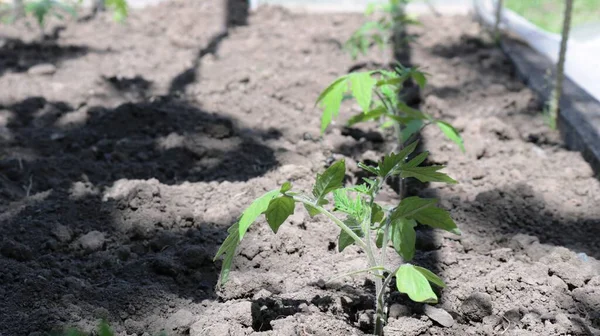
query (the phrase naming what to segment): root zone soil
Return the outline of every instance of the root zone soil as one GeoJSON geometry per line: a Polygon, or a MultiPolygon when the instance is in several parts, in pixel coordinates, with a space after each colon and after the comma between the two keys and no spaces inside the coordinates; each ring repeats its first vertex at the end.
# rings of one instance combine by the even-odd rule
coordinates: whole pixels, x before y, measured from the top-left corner
{"type": "MultiPolygon", "coordinates": [[[[68,23],[55,40],[39,43],[28,29],[2,26],[0,77],[0,335],[42,335],[71,325],[90,331],[104,317],[119,335],[152,335],[163,329],[170,335],[363,335],[371,330],[373,285],[364,275],[327,282],[331,275],[365,267],[362,255],[352,248],[336,253],[336,229],[323,219],[297,211],[276,237],[263,222],[253,227],[240,247],[228,285],[217,290],[219,265],[211,260],[227,229],[256,196],[288,180],[300,188],[309,188],[316,174],[336,159],[346,158],[349,180],[360,179],[358,161],[375,160],[392,148],[391,137],[373,124],[349,130],[339,124],[319,139],[319,111],[312,106],[319,92],[335,77],[357,68],[390,62],[379,54],[353,62],[339,47],[363,18],[359,15],[301,15],[266,6],[247,18],[230,18],[226,34],[221,31],[224,12],[219,1],[169,2],[136,13],[122,26],[102,16],[83,22],[68,23]]],[[[600,184],[579,153],[565,151],[557,135],[545,126],[534,94],[515,78],[513,68],[501,52],[485,40],[478,26],[467,17],[422,17],[423,26],[411,29],[418,39],[410,49],[411,61],[433,75],[421,96],[421,108],[453,123],[463,134],[468,152],[463,153],[432,129],[423,132],[423,147],[431,152],[430,163],[448,164],[447,172],[461,183],[455,186],[414,185],[411,193],[439,197],[462,229],[460,238],[419,229],[417,263],[436,271],[448,284],[435,311],[395,293],[389,298],[390,316],[385,335],[594,335],[600,327],[600,184]]],[[[385,201],[398,202],[391,188],[382,195],[385,201]]],[[[348,105],[346,116],[356,108],[348,105]]]]}

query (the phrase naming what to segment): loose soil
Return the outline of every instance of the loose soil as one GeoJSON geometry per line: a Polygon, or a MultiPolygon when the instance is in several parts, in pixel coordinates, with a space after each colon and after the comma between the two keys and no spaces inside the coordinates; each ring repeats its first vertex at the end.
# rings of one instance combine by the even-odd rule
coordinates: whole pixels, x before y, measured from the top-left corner
{"type": "MultiPolygon", "coordinates": [[[[168,335],[365,335],[371,328],[373,285],[364,275],[327,282],[333,275],[364,267],[364,255],[354,248],[336,253],[337,229],[323,218],[310,218],[300,208],[275,236],[262,220],[251,229],[239,249],[228,285],[216,288],[220,263],[211,261],[228,228],[255,197],[287,180],[298,189],[309,190],[316,174],[337,159],[346,158],[349,183],[361,178],[358,161],[375,160],[393,148],[393,138],[372,124],[346,130],[340,121],[320,139],[318,110],[313,107],[316,96],[331,80],[353,69],[386,65],[391,59],[374,49],[370,57],[352,61],[339,47],[363,19],[361,15],[296,15],[279,8],[265,7],[246,18],[228,14],[218,1],[176,1],[134,12],[125,24],[113,23],[108,15],[48,28],[55,36],[39,43],[36,32],[20,27],[0,27],[0,276],[0,335],[43,335],[72,325],[90,331],[101,317],[107,319],[119,335],[152,335],[164,329],[168,335]]],[[[435,310],[413,303],[397,292],[389,297],[390,316],[385,335],[594,335],[600,327],[600,184],[579,153],[566,150],[556,134],[545,127],[535,95],[518,80],[508,59],[485,38],[477,24],[467,17],[422,17],[423,26],[411,28],[417,39],[410,51],[411,61],[433,75],[417,102],[426,111],[452,122],[464,134],[466,154],[432,128],[422,132],[422,148],[431,151],[430,163],[448,164],[447,172],[461,183],[453,186],[411,184],[410,193],[438,197],[462,229],[462,237],[419,228],[416,263],[434,269],[448,283],[435,310]]],[[[382,202],[397,203],[397,195],[388,187],[381,196],[382,202]]],[[[344,118],[359,110],[346,102],[344,118]]]]}

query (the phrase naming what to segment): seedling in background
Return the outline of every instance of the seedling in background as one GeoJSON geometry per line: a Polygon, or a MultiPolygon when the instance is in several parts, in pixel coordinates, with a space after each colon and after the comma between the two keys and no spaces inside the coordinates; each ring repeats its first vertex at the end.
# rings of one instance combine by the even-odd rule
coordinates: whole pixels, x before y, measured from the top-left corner
{"type": "Polygon", "coordinates": [[[347,93],[351,94],[358,104],[362,111],[349,119],[348,126],[371,120],[382,120],[382,128],[394,127],[397,129],[399,144],[403,144],[428,125],[436,125],[448,138],[454,142],[464,151],[463,141],[457,130],[451,125],[443,120],[439,120],[417,109],[410,107],[397,96],[409,78],[413,80],[423,89],[427,82],[425,73],[415,68],[407,68],[398,64],[393,71],[383,70],[360,72],[354,72],[340,77],[324,90],[316,102],[323,108],[321,124],[321,130],[323,134],[334,117],[338,116],[342,101],[347,93]]]}
{"type": "MultiPolygon", "coordinates": [[[[254,201],[243,213],[239,221],[228,230],[229,234],[216,254],[215,259],[224,256],[221,274],[221,286],[227,282],[237,247],[251,225],[263,214],[275,234],[289,216],[295,212],[297,203],[302,204],[311,216],[323,215],[339,228],[338,245],[339,253],[351,245],[356,245],[365,252],[368,268],[355,271],[349,274],[365,272],[373,276],[376,288],[375,335],[382,335],[386,317],[385,296],[389,284],[395,277],[397,289],[415,302],[436,303],[438,299],[429,283],[444,288],[444,282],[430,270],[409,263],[414,258],[416,234],[415,229],[417,223],[459,234],[459,230],[447,211],[436,206],[437,200],[413,196],[402,199],[396,206],[375,203],[377,195],[388,179],[393,177],[401,179],[415,178],[422,182],[457,183],[442,171],[443,166],[421,166],[428,156],[426,151],[407,160],[415,151],[418,143],[414,141],[395,153],[386,156],[374,166],[359,164],[360,168],[375,176],[357,185],[344,187],[345,165],[344,160],[336,162],[316,177],[316,182],[310,194],[294,191],[291,183],[286,182],[278,189],[270,191],[254,201]],[[402,262],[391,266],[386,254],[389,246],[393,247],[402,262]]],[[[420,124],[435,123],[462,146],[462,141],[454,129],[446,123],[436,120],[415,109],[410,108],[396,98],[399,86],[410,77],[421,85],[425,85],[424,74],[414,69],[398,68],[396,72],[378,71],[353,73],[339,78],[324,91],[317,100],[324,108],[322,127],[323,132],[338,113],[345,93],[349,90],[364,112],[353,117],[353,122],[388,117],[396,123],[405,125],[418,120],[420,124]],[[373,94],[379,98],[373,101],[373,94]]]]}
{"type": "Polygon", "coordinates": [[[75,18],[76,14],[75,7],[68,3],[60,1],[54,0],[36,0],[25,3],[25,12],[28,14],[33,16],[36,20],[40,29],[42,36],[44,36],[44,30],[47,16],[52,15],[60,19],[64,19],[64,14],[67,14],[75,18]]]}
{"type": "Polygon", "coordinates": [[[378,14],[381,16],[379,19],[365,22],[362,26],[355,31],[344,45],[344,49],[349,52],[353,59],[357,58],[359,54],[366,55],[371,45],[376,45],[382,50],[389,45],[392,37],[393,31],[396,26],[405,26],[411,24],[418,24],[418,21],[406,15],[402,9],[409,0],[391,0],[386,4],[370,4],[365,11],[365,16],[369,17],[378,14]]]}

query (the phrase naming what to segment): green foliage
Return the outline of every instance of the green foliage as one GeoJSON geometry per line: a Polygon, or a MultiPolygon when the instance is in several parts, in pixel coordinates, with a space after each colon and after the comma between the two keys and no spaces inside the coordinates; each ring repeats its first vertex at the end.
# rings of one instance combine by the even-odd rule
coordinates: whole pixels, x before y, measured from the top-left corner
{"type": "Polygon", "coordinates": [[[438,300],[429,283],[429,280],[418,270],[412,264],[405,264],[400,266],[396,272],[396,283],[399,292],[407,294],[411,300],[418,302],[429,303],[437,303],[438,300]]]}
{"type": "MultiPolygon", "coordinates": [[[[87,334],[79,330],[73,328],[66,331],[66,332],[62,333],[62,336],[90,336],[94,335],[101,336],[114,336],[115,334],[112,330],[109,325],[106,321],[101,321],[99,324],[95,333],[87,334]]],[[[159,336],[167,336],[166,332],[163,331],[156,335],[159,336]]]]}
{"type": "Polygon", "coordinates": [[[64,14],[68,14],[75,18],[76,12],[74,6],[68,3],[60,1],[54,0],[36,0],[34,1],[30,1],[25,4],[25,12],[35,18],[38,24],[42,29],[45,25],[46,19],[48,15],[52,15],[60,19],[64,19],[64,14]]]}
{"type": "MultiPolygon", "coordinates": [[[[335,117],[339,115],[341,104],[346,94],[353,98],[361,108],[362,112],[350,118],[348,122],[349,127],[360,122],[382,119],[390,121],[392,125],[397,125],[401,132],[401,142],[406,142],[423,128],[431,124],[435,125],[464,152],[463,140],[457,130],[447,122],[437,119],[419,110],[409,106],[398,98],[398,94],[404,86],[407,80],[412,79],[421,86],[426,86],[426,74],[416,68],[407,68],[398,64],[393,71],[382,70],[351,73],[338,78],[321,93],[316,102],[323,110],[321,121],[321,130],[323,134],[335,117]]],[[[439,180],[440,176],[433,171],[420,171],[413,174],[432,181],[439,180]]],[[[448,182],[451,180],[445,180],[441,182],[448,182]]]]}
{"type": "MultiPolygon", "coordinates": [[[[384,316],[382,307],[387,286],[395,276],[397,290],[417,302],[436,303],[437,297],[429,283],[444,287],[443,281],[433,273],[421,267],[405,263],[389,269],[385,251],[390,245],[405,262],[411,261],[415,256],[416,228],[419,224],[460,234],[457,226],[447,211],[436,206],[437,200],[413,196],[402,199],[397,205],[380,204],[375,201],[380,190],[390,178],[404,179],[415,178],[423,182],[457,183],[442,171],[443,166],[425,166],[428,152],[415,153],[419,142],[414,141],[403,145],[400,151],[386,155],[373,166],[362,163],[357,165],[372,175],[356,185],[344,187],[344,182],[346,166],[343,160],[334,163],[322,173],[318,174],[311,193],[294,192],[290,183],[284,183],[280,189],[271,191],[254,201],[243,213],[239,221],[228,230],[229,234],[214,259],[224,255],[221,276],[221,285],[227,281],[235,249],[251,224],[263,213],[273,232],[277,233],[280,227],[295,210],[295,203],[301,203],[312,217],[320,215],[325,216],[341,230],[337,239],[339,253],[353,245],[365,252],[370,267],[350,274],[368,272],[378,281],[376,319],[376,334],[381,335],[384,316]]],[[[428,124],[435,124],[452,140],[462,147],[462,140],[454,128],[446,123],[408,106],[397,98],[397,93],[405,81],[412,78],[420,86],[427,84],[425,75],[417,69],[399,66],[393,71],[384,70],[352,73],[338,78],[322,92],[316,102],[323,107],[322,132],[330,124],[334,116],[338,115],[341,104],[347,94],[357,102],[363,112],[351,118],[350,123],[383,118],[388,118],[411,134],[428,124]]]]}
{"type": "Polygon", "coordinates": [[[128,6],[126,0],[105,0],[105,3],[107,7],[112,9],[113,11],[113,17],[115,21],[120,22],[124,21],[125,19],[128,15],[128,6]]]}
{"type": "Polygon", "coordinates": [[[369,49],[373,45],[377,45],[380,49],[384,49],[390,42],[395,26],[401,27],[412,24],[416,24],[419,22],[404,13],[403,8],[409,0],[390,0],[385,4],[370,4],[365,11],[365,16],[377,16],[378,18],[366,22],[353,33],[344,45],[344,49],[355,59],[361,54],[366,55],[369,49]]]}

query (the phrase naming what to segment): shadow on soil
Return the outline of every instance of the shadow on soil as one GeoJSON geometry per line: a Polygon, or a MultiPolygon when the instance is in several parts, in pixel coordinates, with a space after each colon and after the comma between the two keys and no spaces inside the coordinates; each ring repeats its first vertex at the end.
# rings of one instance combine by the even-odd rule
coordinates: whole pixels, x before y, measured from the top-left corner
{"type": "Polygon", "coordinates": [[[230,29],[239,26],[247,25],[249,13],[249,6],[248,1],[242,0],[225,0],[226,14],[224,19],[225,23],[225,29],[213,36],[207,45],[199,50],[191,66],[183,71],[172,79],[169,88],[169,93],[173,94],[181,92],[185,92],[186,87],[198,80],[198,73],[200,70],[201,59],[205,56],[209,54],[215,55],[222,41],[229,36],[230,29]]]}
{"type": "Polygon", "coordinates": [[[88,47],[75,45],[58,45],[55,41],[51,40],[39,42],[31,42],[27,43],[17,39],[4,39],[0,38],[0,75],[9,72],[25,72],[35,65],[50,63],[56,65],[62,61],[83,56],[91,51],[88,47]]]}

